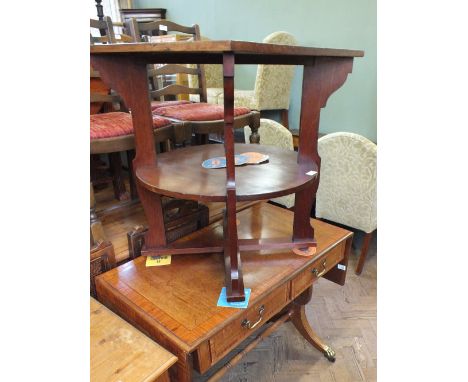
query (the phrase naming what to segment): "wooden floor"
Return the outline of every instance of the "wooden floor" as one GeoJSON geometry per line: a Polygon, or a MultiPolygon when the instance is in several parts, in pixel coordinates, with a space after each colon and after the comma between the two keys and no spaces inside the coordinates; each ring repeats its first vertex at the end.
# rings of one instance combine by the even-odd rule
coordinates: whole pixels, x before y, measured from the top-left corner
{"type": "MultiPolygon", "coordinates": [[[[315,284],[312,300],[306,308],[308,319],[312,326],[325,342],[336,351],[336,363],[330,363],[314,348],[306,342],[289,322],[284,325],[243,358],[241,362],[224,376],[222,381],[250,382],[277,381],[333,381],[337,382],[354,381],[376,381],[376,289],[377,285],[376,266],[376,237],[369,248],[369,254],[361,276],[355,276],[354,271],[363,237],[362,233],[356,233],[355,244],[358,249],[353,251],[345,286],[341,287],[324,279],[315,284]]],[[[141,207],[137,204],[118,213],[100,214],[104,225],[105,233],[114,245],[117,259],[121,260],[128,256],[126,232],[132,229],[134,225],[144,223],[144,217],[141,207]]],[[[96,192],[98,210],[105,205],[109,195],[109,191],[96,192]]],[[[210,220],[218,219],[222,206],[219,202],[210,209],[210,220]]],[[[248,343],[248,339],[216,366],[221,366],[248,343]]],[[[195,373],[195,382],[205,381],[218,368],[214,368],[210,373],[200,376],[195,373]]]]}

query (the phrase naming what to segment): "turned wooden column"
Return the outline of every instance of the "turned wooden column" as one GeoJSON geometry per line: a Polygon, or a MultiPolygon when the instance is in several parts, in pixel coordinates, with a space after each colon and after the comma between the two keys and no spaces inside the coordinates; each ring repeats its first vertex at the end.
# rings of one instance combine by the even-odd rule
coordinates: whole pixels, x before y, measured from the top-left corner
{"type": "MultiPolygon", "coordinates": [[[[96,4],[97,14],[98,20],[101,20],[101,22],[104,18],[103,7],[101,3],[102,3],[102,0],[95,0],[96,4]]],[[[106,34],[106,30],[104,29],[99,29],[101,36],[105,36],[106,34]]]]}

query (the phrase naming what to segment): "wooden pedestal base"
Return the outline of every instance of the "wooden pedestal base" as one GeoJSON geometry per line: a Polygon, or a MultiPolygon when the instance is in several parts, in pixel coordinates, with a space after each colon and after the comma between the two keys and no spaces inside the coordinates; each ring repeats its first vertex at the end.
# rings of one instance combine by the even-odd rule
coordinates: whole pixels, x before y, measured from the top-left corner
{"type": "Polygon", "coordinates": [[[326,358],[331,362],[335,362],[335,351],[329,346],[324,343],[312,329],[307,319],[305,312],[305,305],[311,300],[313,287],[312,286],[299,295],[293,302],[274,318],[270,320],[271,326],[262,332],[242,351],[235,356],[230,360],[210,378],[206,382],[213,382],[217,381],[233,367],[238,364],[245,355],[262,341],[276,330],[285,322],[290,320],[302,336],[313,346],[318,350],[323,353],[326,358]]]}
{"type": "Polygon", "coordinates": [[[324,343],[318,336],[311,327],[308,322],[305,312],[305,305],[312,299],[312,294],[313,286],[312,286],[301,294],[292,304],[293,314],[291,318],[291,321],[302,336],[313,346],[318,350],[322,352],[327,359],[331,362],[335,362],[335,351],[329,346],[324,343]]]}

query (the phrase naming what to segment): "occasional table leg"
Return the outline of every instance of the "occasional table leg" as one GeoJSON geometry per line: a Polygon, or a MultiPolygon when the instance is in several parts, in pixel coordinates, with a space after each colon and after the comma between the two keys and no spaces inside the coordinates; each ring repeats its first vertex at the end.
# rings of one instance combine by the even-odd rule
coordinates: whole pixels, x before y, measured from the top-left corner
{"type": "MultiPolygon", "coordinates": [[[[149,99],[148,78],[146,64],[130,57],[111,58],[100,56],[92,56],[92,66],[99,71],[104,82],[119,93],[123,98],[127,107],[132,111],[132,121],[135,128],[134,137],[135,135],[136,156],[132,163],[135,175],[140,167],[149,166],[154,166],[157,162],[154,140],[153,119],[149,99]]],[[[145,238],[145,249],[142,250],[142,254],[151,255],[151,249],[166,246],[166,240],[164,222],[160,196],[146,189],[137,182],[137,192],[144,209],[148,224],[148,231],[145,238]]]]}
{"type": "Polygon", "coordinates": [[[151,250],[153,248],[159,248],[164,246],[167,244],[164,221],[161,197],[160,195],[152,192],[137,184],[138,193],[148,222],[148,230],[145,236],[145,243],[141,251],[141,255],[152,255],[151,250]]]}
{"type": "Polygon", "coordinates": [[[234,142],[233,130],[234,124],[234,72],[235,62],[233,53],[224,53],[223,58],[224,105],[224,141],[226,156],[226,207],[224,221],[224,250],[227,302],[245,301],[245,296],[238,240],[236,220],[236,186],[235,177],[234,142]]]}
{"type": "Polygon", "coordinates": [[[291,318],[292,322],[296,328],[306,340],[318,350],[322,352],[327,359],[331,362],[335,362],[335,351],[329,346],[325,344],[313,330],[308,322],[305,311],[305,305],[310,301],[312,294],[312,285],[309,289],[304,292],[294,301],[293,306],[293,314],[291,318]]]}
{"type": "Polygon", "coordinates": [[[314,182],[312,185],[300,191],[295,194],[294,218],[293,225],[293,240],[308,239],[314,238],[314,230],[310,222],[310,214],[315,197],[318,186],[318,182],[314,182]]]}
{"type": "Polygon", "coordinates": [[[299,134],[300,138],[298,150],[298,163],[304,167],[305,172],[312,170],[319,172],[317,178],[311,187],[296,193],[293,236],[294,240],[313,238],[315,233],[310,225],[310,214],[315,198],[319,182],[320,170],[320,159],[317,146],[319,128],[320,112],[325,105],[330,95],[342,86],[352,69],[353,58],[345,57],[318,57],[304,67],[299,134]]]}
{"type": "Polygon", "coordinates": [[[224,249],[225,271],[225,279],[228,302],[236,302],[245,300],[245,293],[241,263],[240,253],[237,241],[236,213],[235,200],[235,195],[232,194],[232,190],[228,190],[228,200],[224,218],[224,249]]]}

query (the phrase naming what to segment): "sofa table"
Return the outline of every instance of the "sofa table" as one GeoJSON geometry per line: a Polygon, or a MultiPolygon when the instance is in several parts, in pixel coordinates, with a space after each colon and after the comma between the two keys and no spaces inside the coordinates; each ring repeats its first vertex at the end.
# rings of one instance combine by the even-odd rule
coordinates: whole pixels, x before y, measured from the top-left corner
{"type": "MultiPolygon", "coordinates": [[[[301,334],[330,360],[334,360],[334,351],[321,341],[308,324],[305,313],[305,304],[311,299],[312,285],[321,276],[342,285],[344,284],[349,253],[353,234],[346,230],[320,221],[309,219],[315,230],[318,251],[311,257],[299,256],[288,250],[245,251],[242,256],[244,276],[251,289],[251,295],[247,309],[218,307],[217,303],[224,281],[222,270],[224,266],[223,257],[216,254],[185,255],[173,256],[171,265],[156,267],[146,267],[143,256],[96,277],[96,286],[99,300],[179,358],[176,365],[169,370],[174,381],[192,381],[192,369],[205,373],[258,328],[266,336],[284,321],[291,320],[301,334]]],[[[267,238],[291,234],[294,214],[290,211],[264,202],[237,213],[239,238],[263,237],[267,238]]],[[[180,240],[179,243],[196,238],[201,242],[212,240],[223,236],[223,222],[216,222],[180,240]]],[[[216,380],[238,361],[243,353],[218,371],[210,380],[216,380]]]]}
{"type": "Polygon", "coordinates": [[[177,358],[123,320],[97,301],[91,297],[90,309],[90,380],[94,382],[116,382],[120,381],[131,382],[170,382],[168,369],[176,362],[177,358]]]}
{"type": "MultiPolygon", "coordinates": [[[[148,229],[142,254],[156,256],[169,252],[173,255],[218,252],[225,254],[224,270],[228,301],[241,301],[245,300],[243,273],[240,252],[256,249],[263,250],[274,248],[294,249],[312,253],[317,244],[309,218],[319,181],[320,159],[317,149],[320,110],[324,107],[330,95],[343,85],[352,69],[354,57],[362,57],[364,52],[355,50],[316,48],[226,40],[161,43],[147,43],[96,45],[91,47],[91,63],[107,84],[121,95],[132,114],[135,136],[136,156],[133,162],[139,196],[148,221],[148,229]],[[222,64],[224,89],[224,150],[216,150],[226,155],[226,170],[222,172],[200,168],[199,158],[208,159],[214,149],[190,147],[157,155],[153,142],[152,119],[146,65],[155,63],[178,64],[222,64]],[[300,140],[298,153],[262,148],[257,151],[267,151],[271,161],[258,165],[258,170],[250,166],[234,167],[234,152],[245,149],[234,144],[233,132],[234,120],[234,64],[304,65],[304,69],[300,123],[300,140]],[[226,202],[223,236],[216,241],[206,241],[202,246],[188,242],[177,248],[168,246],[165,234],[160,195],[175,196],[184,199],[226,202]],[[295,208],[291,231],[287,237],[251,237],[242,242],[238,238],[236,222],[236,202],[244,200],[265,200],[295,192],[295,208]],[[167,163],[175,164],[172,171],[168,170],[167,163]],[[288,162],[288,166],[283,165],[284,160],[288,162]]],[[[259,142],[258,132],[252,130],[251,143],[259,142]]]]}

